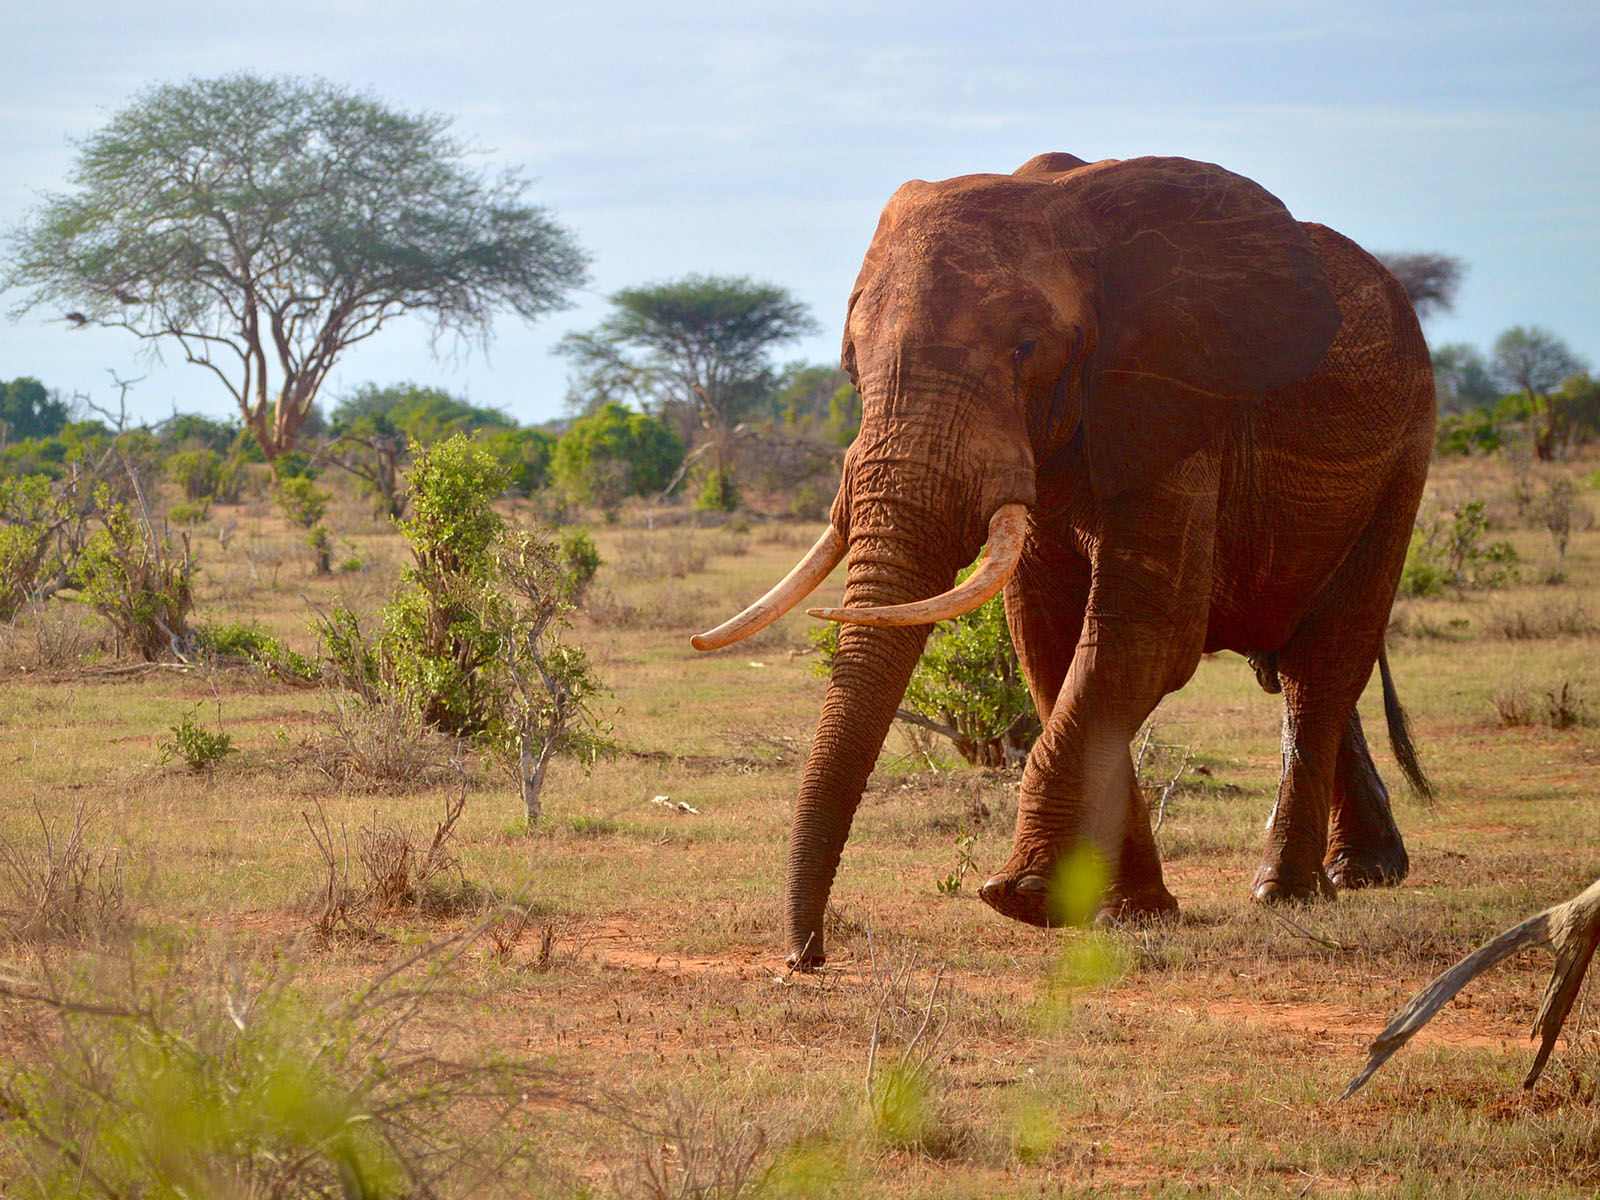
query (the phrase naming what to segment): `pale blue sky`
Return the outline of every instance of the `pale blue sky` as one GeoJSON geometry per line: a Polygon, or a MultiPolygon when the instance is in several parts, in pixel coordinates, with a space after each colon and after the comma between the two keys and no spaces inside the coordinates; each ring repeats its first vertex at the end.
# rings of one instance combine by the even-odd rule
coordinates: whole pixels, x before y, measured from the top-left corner
{"type": "MultiPolygon", "coordinates": [[[[1489,343],[1511,323],[1546,325],[1593,362],[1600,359],[1600,5],[1591,0],[1302,4],[1159,2],[696,3],[325,0],[320,3],[79,3],[50,6],[5,0],[5,70],[0,72],[0,225],[14,225],[42,191],[62,189],[72,144],[149,83],[239,70],[318,75],[372,91],[397,106],[447,113],[493,164],[520,164],[536,181],[534,192],[593,254],[593,282],[571,309],[531,326],[503,318],[489,355],[431,357],[425,325],[399,321],[341,362],[322,397],[329,406],[360,383],[416,379],[533,421],[562,415],[566,365],[548,352],[564,331],[595,324],[616,288],[697,272],[749,275],[785,285],[811,305],[826,331],[779,356],[834,362],[847,292],[884,200],[906,178],[1008,170],[1042,150],[1066,150],[1088,159],[1169,153],[1214,161],[1259,180],[1302,218],[1326,222],[1374,250],[1439,250],[1470,264],[1455,315],[1432,321],[1432,340],[1489,343]]],[[[110,331],[73,332],[41,311],[0,325],[0,379],[31,373],[54,387],[111,398],[107,370],[146,377],[131,396],[139,415],[228,411],[229,399],[200,368],[140,362],[133,338],[110,331]]]]}

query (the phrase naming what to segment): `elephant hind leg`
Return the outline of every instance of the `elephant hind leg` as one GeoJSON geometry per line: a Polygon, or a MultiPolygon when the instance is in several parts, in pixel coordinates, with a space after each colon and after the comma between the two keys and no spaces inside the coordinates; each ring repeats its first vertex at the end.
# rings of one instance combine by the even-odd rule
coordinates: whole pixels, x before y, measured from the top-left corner
{"type": "Polygon", "coordinates": [[[1368,751],[1358,712],[1352,711],[1337,757],[1332,805],[1330,839],[1324,866],[1331,881],[1340,889],[1397,885],[1409,872],[1409,858],[1391,810],[1389,795],[1368,751]]]}

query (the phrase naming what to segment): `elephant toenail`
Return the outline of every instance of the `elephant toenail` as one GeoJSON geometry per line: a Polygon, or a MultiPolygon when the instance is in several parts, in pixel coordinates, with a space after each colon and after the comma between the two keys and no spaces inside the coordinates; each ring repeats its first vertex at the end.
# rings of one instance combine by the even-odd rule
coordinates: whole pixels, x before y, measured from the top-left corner
{"type": "Polygon", "coordinates": [[[979,889],[979,898],[991,904],[1008,894],[1012,885],[1009,879],[999,876],[988,879],[979,889]]]}
{"type": "Polygon", "coordinates": [[[1016,890],[1020,893],[1035,895],[1042,895],[1048,893],[1050,885],[1048,881],[1041,877],[1033,875],[1028,875],[1021,878],[1016,885],[1016,890]]]}

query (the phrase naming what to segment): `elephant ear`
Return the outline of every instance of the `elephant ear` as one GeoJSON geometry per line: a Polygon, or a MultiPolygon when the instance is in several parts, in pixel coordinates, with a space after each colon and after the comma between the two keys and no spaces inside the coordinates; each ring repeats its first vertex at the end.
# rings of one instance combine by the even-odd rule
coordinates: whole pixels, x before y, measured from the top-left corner
{"type": "Polygon", "coordinates": [[[1172,157],[1103,162],[1075,170],[1059,181],[1086,209],[1100,236],[1097,344],[1089,368],[1082,410],[1092,487],[1104,499],[1151,484],[1171,467],[1216,438],[1264,397],[1307,376],[1320,364],[1342,321],[1326,272],[1304,231],[1275,196],[1248,179],[1210,164],[1172,157]]]}

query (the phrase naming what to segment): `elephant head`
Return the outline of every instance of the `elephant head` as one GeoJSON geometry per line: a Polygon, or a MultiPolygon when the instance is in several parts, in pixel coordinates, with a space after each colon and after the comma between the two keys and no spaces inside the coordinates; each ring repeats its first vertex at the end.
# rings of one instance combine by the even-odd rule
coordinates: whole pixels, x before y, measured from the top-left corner
{"type": "Polygon", "coordinates": [[[1303,231],[1277,199],[1248,180],[1212,165],[1168,157],[1087,163],[1066,154],[1035,158],[1014,173],[905,184],[887,204],[850,297],[841,360],[864,399],[861,431],[849,451],[828,531],[789,578],[738,617],[694,641],[703,650],[726,644],[775,619],[812,589],[848,553],[845,607],[815,614],[846,622],[799,796],[789,851],[786,931],[790,961],[805,967],[821,962],[823,912],[854,811],[933,621],[973,608],[998,590],[1018,561],[1041,474],[1073,447],[1081,448],[1092,500],[1103,503],[1148,484],[1218,435],[1246,409],[1315,369],[1341,321],[1322,264],[1303,231]],[[953,593],[945,590],[988,538],[987,565],[953,593]]]}

